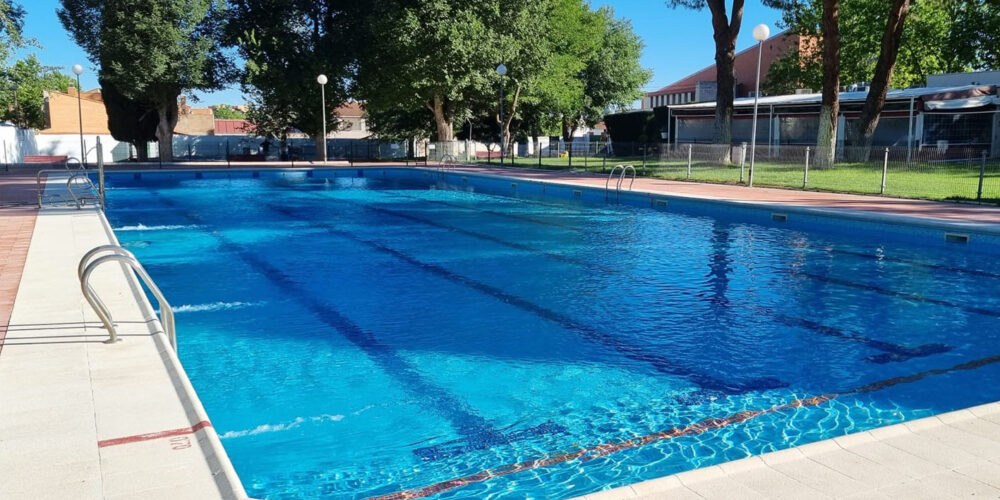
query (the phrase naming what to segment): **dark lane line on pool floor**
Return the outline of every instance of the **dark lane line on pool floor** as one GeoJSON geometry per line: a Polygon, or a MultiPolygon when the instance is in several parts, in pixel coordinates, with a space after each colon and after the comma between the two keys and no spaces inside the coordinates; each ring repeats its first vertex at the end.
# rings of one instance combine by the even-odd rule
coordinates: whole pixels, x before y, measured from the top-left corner
{"type": "Polygon", "coordinates": [[[474,290],[559,325],[566,330],[616,351],[627,358],[649,364],[662,373],[683,377],[704,389],[719,391],[728,394],[735,394],[787,387],[787,383],[773,378],[760,378],[741,383],[725,381],[680,365],[668,358],[647,352],[641,347],[630,344],[611,335],[581,323],[572,318],[539,305],[521,297],[510,294],[490,285],[451,271],[438,265],[422,261],[410,255],[373,240],[369,240],[315,219],[313,214],[308,214],[285,207],[268,204],[269,209],[298,221],[305,221],[311,227],[325,230],[330,234],[350,240],[396,258],[428,273],[474,290]]]}
{"type": "Polygon", "coordinates": [[[252,268],[256,269],[275,286],[292,297],[321,321],[334,329],[342,336],[367,355],[380,369],[421,401],[424,409],[429,409],[449,422],[456,431],[465,441],[464,445],[442,449],[431,447],[414,450],[415,454],[426,460],[443,458],[445,453],[461,453],[519,441],[536,435],[565,432],[564,428],[549,421],[523,430],[503,433],[449,391],[425,379],[418,369],[391,347],[378,340],[373,333],[359,326],[331,306],[313,298],[310,292],[299,287],[293,278],[259,257],[253,252],[234,242],[215,230],[196,214],[187,211],[157,191],[150,191],[166,205],[183,212],[183,216],[202,227],[201,231],[215,239],[224,250],[236,255],[252,268]]]}
{"type": "Polygon", "coordinates": [[[918,381],[931,376],[942,375],[958,371],[973,370],[999,362],[1000,355],[994,355],[946,368],[929,370],[910,375],[881,380],[843,391],[796,399],[783,404],[760,410],[745,410],[720,418],[707,418],[683,427],[674,427],[664,431],[644,435],[616,442],[610,442],[584,448],[568,453],[562,453],[492,468],[473,474],[450,480],[438,482],[427,486],[408,489],[388,494],[370,497],[366,500],[401,500],[425,497],[511,474],[550,466],[577,460],[581,463],[622,451],[641,447],[658,442],[683,437],[699,435],[707,432],[752,420],[767,415],[800,408],[814,407],[841,397],[854,394],[871,393],[894,386],[918,381]]]}
{"type": "MultiPolygon", "coordinates": [[[[862,252],[824,246],[819,246],[801,243],[793,243],[792,247],[827,253],[832,253],[862,258],[867,260],[884,261],[928,268],[948,272],[1000,279],[1000,274],[987,271],[932,263],[898,257],[871,254],[862,252]]],[[[473,211],[544,225],[556,226],[606,237],[604,233],[567,224],[556,222],[539,220],[529,216],[510,214],[493,210],[481,209],[458,203],[441,200],[433,200],[410,195],[397,194],[396,196],[473,211]]],[[[522,198],[514,198],[521,202],[522,198]]],[[[486,195],[495,197],[495,195],[486,195]]]]}
{"type": "MultiPolygon", "coordinates": [[[[707,300],[727,308],[732,308],[731,304],[718,302],[697,293],[693,293],[644,276],[638,276],[617,268],[605,266],[560,254],[537,249],[524,244],[512,242],[490,235],[441,223],[425,218],[388,209],[340,199],[334,199],[303,191],[312,194],[315,199],[338,202],[360,207],[364,209],[452,232],[487,241],[525,252],[541,255],[555,260],[586,268],[596,272],[622,275],[646,285],[701,300],[707,300]]],[[[939,343],[923,344],[915,346],[908,346],[872,339],[862,334],[823,325],[811,320],[777,314],[770,306],[748,305],[754,314],[768,316],[788,326],[793,326],[809,330],[817,334],[857,343],[885,353],[881,355],[866,356],[864,360],[876,363],[900,362],[917,357],[923,357],[950,351],[953,347],[939,343]]]]}
{"type": "Polygon", "coordinates": [[[908,300],[925,303],[949,307],[965,311],[969,313],[993,317],[1000,317],[1000,311],[957,304],[947,300],[930,298],[915,293],[892,290],[871,285],[827,276],[823,276],[798,270],[789,270],[790,274],[845,287],[860,289],[877,293],[882,295],[902,298],[908,300]]]}

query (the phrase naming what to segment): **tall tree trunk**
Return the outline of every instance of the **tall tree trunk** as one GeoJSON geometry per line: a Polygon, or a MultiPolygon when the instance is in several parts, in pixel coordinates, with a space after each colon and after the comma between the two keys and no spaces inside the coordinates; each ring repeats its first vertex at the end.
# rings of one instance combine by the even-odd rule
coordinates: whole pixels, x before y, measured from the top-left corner
{"type": "Polygon", "coordinates": [[[136,150],[136,158],[138,162],[144,162],[148,161],[149,157],[148,150],[148,143],[143,140],[136,140],[133,144],[136,150]]]}
{"type": "Polygon", "coordinates": [[[869,151],[872,145],[873,136],[879,120],[879,116],[884,106],[889,85],[899,50],[906,17],[909,11],[911,0],[893,0],[891,5],[873,78],[857,126],[852,129],[852,142],[858,153],[857,160],[867,159],[869,151]]]}
{"type": "Polygon", "coordinates": [[[562,130],[562,136],[565,142],[571,142],[575,133],[577,129],[577,119],[571,119],[564,115],[562,118],[561,128],[562,130]]]}
{"type": "Polygon", "coordinates": [[[503,136],[507,142],[501,146],[505,152],[509,151],[508,146],[511,142],[510,127],[516,112],[520,94],[522,88],[520,83],[517,83],[510,108],[508,113],[505,115],[503,124],[501,124],[503,128],[503,136]]]}
{"type": "Polygon", "coordinates": [[[173,130],[176,125],[178,118],[177,94],[165,96],[157,105],[158,119],[156,132],[160,161],[172,162],[173,156],[172,140],[173,134],[173,130]]]}
{"type": "Polygon", "coordinates": [[[822,101],[815,159],[816,167],[828,167],[834,164],[836,152],[839,106],[839,79],[840,65],[839,56],[840,46],[838,21],[839,0],[823,0],[822,34],[823,52],[823,80],[822,101]]]}
{"type": "Polygon", "coordinates": [[[446,112],[444,98],[439,94],[433,95],[433,103],[427,106],[433,113],[436,126],[437,141],[442,142],[449,142],[454,140],[454,130],[452,121],[446,112]]]}
{"type": "MultiPolygon", "coordinates": [[[[718,144],[730,145],[732,140],[732,123],[735,82],[734,71],[735,49],[736,42],[742,20],[744,0],[733,0],[732,15],[727,15],[725,0],[708,0],[707,3],[711,12],[716,54],[717,85],[715,127],[714,141],[718,144]]],[[[729,148],[726,148],[725,161],[729,160],[729,148]]]]}

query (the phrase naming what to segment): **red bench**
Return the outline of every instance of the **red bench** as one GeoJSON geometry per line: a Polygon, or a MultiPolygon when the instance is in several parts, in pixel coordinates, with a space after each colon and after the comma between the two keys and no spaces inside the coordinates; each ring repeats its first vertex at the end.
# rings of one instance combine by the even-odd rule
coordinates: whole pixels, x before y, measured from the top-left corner
{"type": "Polygon", "coordinates": [[[61,155],[25,155],[23,159],[23,163],[28,164],[63,164],[67,162],[69,156],[61,155]]]}

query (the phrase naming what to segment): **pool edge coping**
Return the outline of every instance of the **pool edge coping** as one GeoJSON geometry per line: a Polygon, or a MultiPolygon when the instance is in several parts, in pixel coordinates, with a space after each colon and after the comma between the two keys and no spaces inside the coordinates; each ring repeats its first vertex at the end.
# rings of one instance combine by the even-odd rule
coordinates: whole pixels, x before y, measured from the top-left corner
{"type": "MultiPolygon", "coordinates": [[[[164,368],[174,381],[174,387],[178,394],[180,403],[186,412],[195,417],[195,422],[212,422],[176,353],[165,339],[165,330],[156,311],[146,296],[133,270],[129,269],[125,274],[129,287],[129,291],[144,315],[151,319],[149,326],[161,360],[164,364],[164,368]]],[[[213,469],[217,468],[221,472],[215,477],[215,482],[224,496],[240,499],[247,499],[248,495],[213,425],[209,425],[200,428],[206,438],[203,442],[208,449],[200,446],[205,460],[213,469]]],[[[121,245],[103,210],[91,208],[98,216],[106,235],[112,244],[121,245]]]]}

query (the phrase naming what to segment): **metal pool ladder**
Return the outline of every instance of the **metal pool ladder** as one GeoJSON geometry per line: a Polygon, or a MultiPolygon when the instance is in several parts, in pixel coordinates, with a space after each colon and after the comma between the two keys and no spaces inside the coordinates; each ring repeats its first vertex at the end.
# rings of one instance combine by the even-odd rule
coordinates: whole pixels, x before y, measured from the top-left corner
{"type": "Polygon", "coordinates": [[[457,163],[457,159],[451,154],[446,154],[440,159],[438,166],[438,171],[443,175],[446,170],[454,169],[457,163]]]}
{"type": "Polygon", "coordinates": [[[621,171],[616,183],[616,202],[619,198],[619,195],[623,185],[623,182],[628,171],[631,170],[632,174],[628,190],[631,191],[636,175],[636,170],[633,165],[616,165],[609,174],[606,184],[606,191],[605,189],[606,201],[609,197],[610,183],[616,172],[621,171]]]}
{"type": "Polygon", "coordinates": [[[99,317],[109,333],[109,338],[105,343],[115,343],[118,339],[117,332],[108,308],[95,292],[89,282],[90,276],[95,269],[106,262],[118,262],[126,264],[138,275],[157,299],[164,329],[171,347],[177,351],[174,316],[172,309],[160,290],[144,268],[130,251],[118,245],[101,245],[87,252],[82,258],[78,266],[78,274],[83,295],[99,317]]]}

